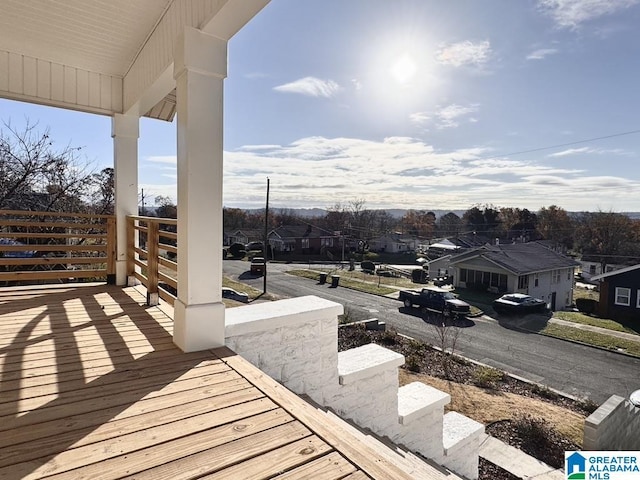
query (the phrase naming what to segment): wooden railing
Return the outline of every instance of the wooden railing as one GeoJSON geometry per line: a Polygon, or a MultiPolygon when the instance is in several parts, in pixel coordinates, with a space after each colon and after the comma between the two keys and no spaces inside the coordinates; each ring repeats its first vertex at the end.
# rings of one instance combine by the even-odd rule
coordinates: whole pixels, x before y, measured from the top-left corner
{"type": "Polygon", "coordinates": [[[177,220],[173,219],[137,216],[127,216],[127,277],[133,276],[147,288],[147,304],[156,306],[159,298],[174,306],[177,293],[177,264],[175,260],[177,253],[177,220]]]}
{"type": "Polygon", "coordinates": [[[0,285],[9,282],[32,282],[73,281],[79,279],[105,279],[110,283],[115,283],[115,266],[116,232],[115,217],[106,215],[10,210],[0,210],[0,285]]]}

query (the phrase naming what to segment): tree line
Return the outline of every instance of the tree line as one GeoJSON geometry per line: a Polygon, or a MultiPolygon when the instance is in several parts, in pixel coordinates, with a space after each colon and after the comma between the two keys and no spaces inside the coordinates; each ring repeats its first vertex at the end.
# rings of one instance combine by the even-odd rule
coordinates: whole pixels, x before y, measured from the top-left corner
{"type": "MultiPolygon", "coordinates": [[[[472,206],[461,215],[450,212],[439,217],[431,210],[408,209],[402,217],[395,217],[385,210],[365,208],[365,200],[355,200],[344,204],[338,203],[326,209],[325,215],[310,218],[302,216],[292,209],[278,209],[269,212],[268,228],[273,229],[283,225],[312,225],[328,232],[345,235],[357,240],[369,241],[377,237],[394,233],[415,237],[427,243],[440,239],[473,235],[492,242],[496,239],[504,243],[550,240],[575,253],[597,257],[604,263],[616,263],[616,258],[623,262],[627,257],[640,259],[640,221],[623,214],[614,212],[569,212],[555,204],[535,211],[513,207],[499,207],[488,204],[472,206]]],[[[264,229],[264,210],[249,211],[236,208],[224,208],[224,231],[264,229]]]]}

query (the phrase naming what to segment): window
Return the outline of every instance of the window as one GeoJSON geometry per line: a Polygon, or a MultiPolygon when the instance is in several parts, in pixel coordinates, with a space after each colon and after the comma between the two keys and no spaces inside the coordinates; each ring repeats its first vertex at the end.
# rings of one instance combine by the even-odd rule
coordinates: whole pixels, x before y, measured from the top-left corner
{"type": "Polygon", "coordinates": [[[572,280],[573,273],[572,269],[567,269],[567,279],[568,281],[572,280]]]}
{"type": "Polygon", "coordinates": [[[637,290],[637,301],[636,308],[640,308],[640,290],[637,290]]]}
{"type": "Polygon", "coordinates": [[[467,269],[461,269],[460,272],[460,281],[462,282],[466,282],[467,280],[467,269]]]}
{"type": "Polygon", "coordinates": [[[560,283],[561,275],[561,271],[559,270],[553,270],[551,273],[551,284],[556,284],[560,283]]]}
{"type": "Polygon", "coordinates": [[[536,274],[534,274],[534,287],[538,287],[539,285],[539,276],[536,272],[536,274]]]}
{"type": "Polygon", "coordinates": [[[301,248],[306,249],[304,248],[309,248],[309,239],[307,238],[302,238],[301,241],[301,248]]]}
{"type": "Polygon", "coordinates": [[[615,292],[615,305],[630,306],[631,289],[624,287],[616,287],[615,292]]]}
{"type": "Polygon", "coordinates": [[[595,264],[591,264],[589,267],[589,273],[593,275],[597,274],[596,273],[596,266],[595,264]]]}
{"type": "Polygon", "coordinates": [[[518,281],[518,289],[527,289],[529,284],[529,276],[527,275],[523,275],[525,276],[519,276],[518,281]]]}
{"type": "Polygon", "coordinates": [[[333,247],[334,243],[333,240],[335,239],[331,238],[321,238],[321,245],[327,247],[333,247]]]}

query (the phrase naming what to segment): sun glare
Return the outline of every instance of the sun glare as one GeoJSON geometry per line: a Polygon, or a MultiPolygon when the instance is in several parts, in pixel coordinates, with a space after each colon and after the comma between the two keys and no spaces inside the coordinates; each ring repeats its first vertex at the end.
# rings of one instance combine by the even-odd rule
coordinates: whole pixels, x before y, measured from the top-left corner
{"type": "Polygon", "coordinates": [[[417,67],[416,63],[411,56],[405,53],[394,62],[391,68],[391,73],[397,82],[404,85],[411,81],[415,75],[417,71],[417,67]]]}

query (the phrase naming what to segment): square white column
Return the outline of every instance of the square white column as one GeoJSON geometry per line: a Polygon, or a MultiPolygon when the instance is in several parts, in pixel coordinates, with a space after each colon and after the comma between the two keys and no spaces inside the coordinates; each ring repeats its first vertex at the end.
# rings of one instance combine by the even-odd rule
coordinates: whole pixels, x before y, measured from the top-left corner
{"type": "Polygon", "coordinates": [[[176,81],[177,114],[178,232],[178,292],[174,313],[174,343],[184,351],[196,351],[224,345],[225,332],[224,305],[221,298],[222,278],[222,259],[223,115],[223,81],[226,76],[227,42],[193,28],[185,28],[183,35],[178,40],[175,53],[174,74],[176,81]]]}
{"type": "Polygon", "coordinates": [[[138,116],[130,115],[115,114],[112,118],[112,136],[114,143],[114,173],[115,197],[116,233],[117,237],[116,254],[116,284],[122,286],[127,285],[126,270],[127,252],[126,215],[138,215],[137,205],[138,177],[138,154],[139,120],[138,116]]]}

